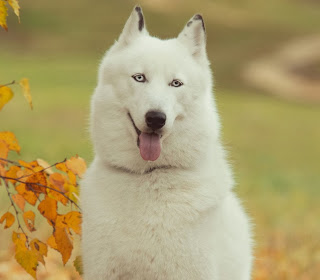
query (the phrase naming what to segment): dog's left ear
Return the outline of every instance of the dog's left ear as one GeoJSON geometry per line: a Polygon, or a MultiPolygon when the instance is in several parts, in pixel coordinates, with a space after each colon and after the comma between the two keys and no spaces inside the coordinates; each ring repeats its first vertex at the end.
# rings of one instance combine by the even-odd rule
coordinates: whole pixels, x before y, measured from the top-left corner
{"type": "Polygon", "coordinates": [[[196,59],[207,58],[206,51],[206,35],[204,22],[202,17],[200,14],[196,14],[190,19],[180,34],[179,34],[177,39],[188,48],[191,53],[196,59]]]}
{"type": "Polygon", "coordinates": [[[120,46],[125,46],[129,44],[135,39],[142,35],[148,34],[148,33],[145,27],[145,23],[144,18],[141,7],[136,5],[126,23],[122,32],[118,40],[119,47],[120,46]]]}

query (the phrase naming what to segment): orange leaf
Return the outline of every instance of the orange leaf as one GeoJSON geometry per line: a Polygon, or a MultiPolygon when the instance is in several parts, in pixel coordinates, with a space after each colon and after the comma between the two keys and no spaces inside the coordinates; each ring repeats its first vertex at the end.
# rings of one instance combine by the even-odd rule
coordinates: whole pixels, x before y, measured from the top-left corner
{"type": "Polygon", "coordinates": [[[33,211],[30,210],[26,212],[23,215],[24,221],[27,227],[31,232],[36,230],[34,226],[35,214],[33,211]]]}
{"type": "Polygon", "coordinates": [[[34,170],[34,168],[39,166],[37,161],[32,161],[28,163],[28,162],[22,160],[18,160],[19,164],[24,167],[34,170]]]}
{"type": "Polygon", "coordinates": [[[34,206],[35,205],[37,200],[37,196],[31,191],[29,190],[25,184],[19,184],[16,188],[17,192],[30,204],[34,206]]]}
{"type": "Polygon", "coordinates": [[[71,228],[76,234],[81,234],[81,226],[82,216],[80,212],[74,211],[72,211],[64,215],[58,215],[56,222],[56,227],[65,228],[65,227],[69,229],[71,228]]]}
{"type": "Polygon", "coordinates": [[[15,218],[13,214],[9,212],[7,212],[1,217],[0,222],[1,225],[4,221],[5,219],[6,221],[6,223],[4,228],[6,229],[11,227],[13,224],[15,220],[15,218]]]}
{"type": "MultiPolygon", "coordinates": [[[[5,176],[6,172],[6,170],[0,163],[0,176],[5,176]]],[[[0,184],[1,186],[1,182],[0,180],[0,184]]],[[[1,164],[1,160],[0,162],[1,164]]]]}
{"type": "Polygon", "coordinates": [[[83,177],[81,176],[85,173],[86,169],[86,164],[84,160],[81,157],[77,156],[76,157],[72,157],[68,160],[66,161],[66,165],[68,169],[72,171],[75,175],[77,175],[81,178],[83,177]]]}
{"type": "Polygon", "coordinates": [[[33,251],[28,249],[26,245],[26,237],[23,233],[19,233],[13,232],[12,239],[15,245],[15,258],[16,260],[26,271],[28,273],[35,279],[36,279],[36,272],[38,264],[38,258],[37,253],[33,251]]]}
{"type": "Polygon", "coordinates": [[[12,195],[12,199],[19,208],[23,211],[24,211],[25,204],[25,200],[22,195],[21,196],[18,192],[18,194],[12,195]]]}
{"type": "MultiPolygon", "coordinates": [[[[10,88],[10,87],[0,85],[0,111],[4,106],[4,105],[8,103],[12,98],[14,94],[13,95],[13,91],[10,88]]],[[[0,24],[2,27],[1,23],[1,0],[0,5],[0,24]]]]}
{"type": "Polygon", "coordinates": [[[59,163],[54,166],[59,170],[64,171],[62,172],[67,172],[68,169],[67,168],[65,162],[61,162],[63,163],[59,163]]]}
{"type": "Polygon", "coordinates": [[[30,92],[30,88],[29,81],[27,78],[23,78],[19,83],[23,91],[24,96],[28,102],[30,106],[31,109],[33,109],[32,101],[32,97],[30,92]]]}
{"type": "Polygon", "coordinates": [[[57,187],[59,191],[65,192],[64,187],[63,188],[65,181],[64,176],[61,174],[56,172],[56,173],[51,174],[49,177],[49,182],[53,185],[57,187]]]}
{"type": "MultiPolygon", "coordinates": [[[[20,170],[20,167],[16,166],[11,166],[9,170],[6,173],[6,177],[17,178],[18,176],[17,177],[17,172],[21,171],[20,170]]],[[[7,179],[7,181],[8,181],[15,185],[17,183],[16,181],[11,179],[7,179]]]]}
{"type": "Polygon", "coordinates": [[[63,263],[66,264],[70,257],[73,249],[72,241],[70,237],[67,232],[67,229],[65,228],[56,228],[54,232],[55,242],[56,240],[57,249],[61,254],[62,255],[63,263]]]}
{"type": "Polygon", "coordinates": [[[52,198],[57,201],[61,202],[63,205],[67,205],[68,201],[68,199],[58,192],[62,192],[61,191],[57,186],[50,184],[50,188],[53,188],[51,189],[47,189],[47,195],[51,198],[52,198]]]}
{"type": "Polygon", "coordinates": [[[47,181],[46,177],[43,172],[37,172],[27,178],[25,182],[30,189],[37,193],[46,193],[46,189],[45,186],[47,185],[47,181]],[[40,185],[37,185],[38,184],[40,185]]]}
{"type": "Polygon", "coordinates": [[[44,264],[45,266],[44,256],[47,256],[48,248],[46,244],[42,242],[37,239],[33,239],[30,243],[31,251],[35,252],[38,257],[38,261],[44,264]]]}
{"type": "Polygon", "coordinates": [[[56,250],[58,250],[57,245],[55,239],[56,238],[52,235],[48,238],[47,243],[51,248],[52,248],[56,250]]]}
{"type": "MultiPolygon", "coordinates": [[[[9,147],[5,141],[1,140],[0,141],[0,158],[7,159],[9,151],[9,147]]],[[[4,166],[6,163],[5,161],[1,161],[0,159],[0,164],[1,162],[4,166]]]]}
{"type": "Polygon", "coordinates": [[[46,218],[50,224],[55,222],[57,217],[57,201],[47,196],[46,196],[44,200],[42,200],[38,207],[38,209],[42,215],[46,218]]]}
{"type": "Polygon", "coordinates": [[[0,132],[0,140],[4,141],[9,146],[9,150],[11,150],[15,151],[19,153],[21,148],[20,147],[16,138],[14,134],[14,133],[7,131],[5,132],[0,132]]]}
{"type": "Polygon", "coordinates": [[[53,173],[52,169],[51,169],[49,164],[45,161],[41,159],[38,159],[36,160],[39,165],[40,166],[46,170],[43,171],[50,175],[50,174],[54,174],[53,173]]]}
{"type": "Polygon", "coordinates": [[[8,30],[8,28],[6,23],[6,19],[8,15],[7,8],[4,1],[0,1],[0,26],[4,28],[7,32],[8,30]]]}

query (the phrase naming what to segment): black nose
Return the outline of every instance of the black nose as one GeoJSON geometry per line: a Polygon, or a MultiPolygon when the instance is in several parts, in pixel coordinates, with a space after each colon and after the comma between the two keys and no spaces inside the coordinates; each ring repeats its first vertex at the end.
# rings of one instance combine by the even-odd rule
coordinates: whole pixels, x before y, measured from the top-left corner
{"type": "Polygon", "coordinates": [[[164,113],[157,111],[150,111],[146,113],[145,117],[146,123],[148,127],[155,131],[156,130],[161,128],[165,125],[166,121],[166,116],[164,113]]]}

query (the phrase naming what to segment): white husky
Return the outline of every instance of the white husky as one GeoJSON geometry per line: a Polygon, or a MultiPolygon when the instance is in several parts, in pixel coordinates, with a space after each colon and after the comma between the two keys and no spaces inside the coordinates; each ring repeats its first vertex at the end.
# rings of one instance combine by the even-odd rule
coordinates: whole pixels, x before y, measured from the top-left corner
{"type": "Polygon", "coordinates": [[[143,14],[140,7],[135,7],[118,40],[106,54],[100,66],[98,84],[92,99],[91,130],[95,153],[95,158],[86,174],[81,191],[83,214],[83,249],[84,279],[89,280],[107,279],[170,280],[248,280],[250,276],[252,258],[249,222],[236,196],[232,191],[233,179],[220,139],[220,124],[212,94],[212,79],[205,48],[206,39],[204,23],[201,15],[194,15],[176,39],[162,40],[150,36],[145,27],[143,14]]]}

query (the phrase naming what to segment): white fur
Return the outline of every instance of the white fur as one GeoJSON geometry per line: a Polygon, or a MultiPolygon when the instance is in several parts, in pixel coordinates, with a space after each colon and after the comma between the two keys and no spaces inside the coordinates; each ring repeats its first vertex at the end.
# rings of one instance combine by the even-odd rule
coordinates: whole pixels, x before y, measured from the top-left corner
{"type": "Polygon", "coordinates": [[[140,32],[138,28],[139,15],[134,9],[119,39],[106,54],[100,66],[98,84],[92,99],[91,130],[95,153],[95,157],[82,183],[81,196],[83,215],[83,233],[82,246],[85,280],[113,279],[214,280],[249,280],[252,260],[249,222],[236,196],[232,191],[233,183],[232,174],[220,141],[220,125],[212,93],[212,79],[205,48],[205,33],[202,26],[202,20],[192,18],[192,23],[185,27],[177,39],[163,40],[150,36],[144,27],[140,32]],[[162,150],[159,158],[153,162],[144,161],[141,157],[137,145],[137,134],[128,116],[129,111],[138,129],[147,130],[144,119],[145,113],[153,109],[160,110],[168,116],[161,140],[162,150]],[[131,76],[136,73],[144,73],[149,82],[139,84],[131,76]],[[168,85],[174,79],[179,79],[185,84],[177,88],[168,85]]]}

